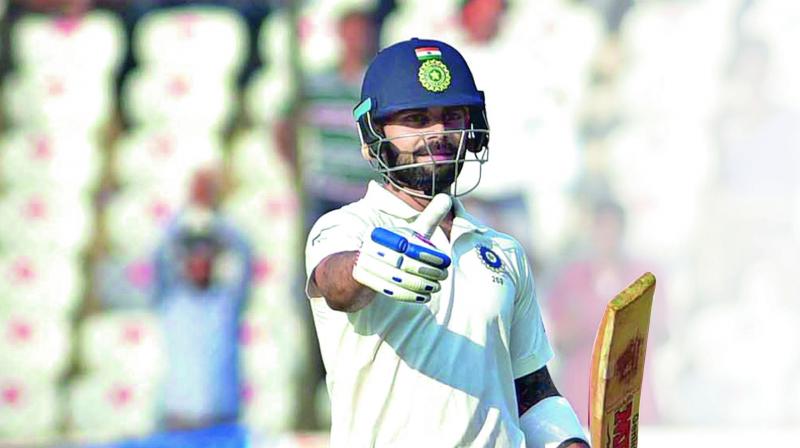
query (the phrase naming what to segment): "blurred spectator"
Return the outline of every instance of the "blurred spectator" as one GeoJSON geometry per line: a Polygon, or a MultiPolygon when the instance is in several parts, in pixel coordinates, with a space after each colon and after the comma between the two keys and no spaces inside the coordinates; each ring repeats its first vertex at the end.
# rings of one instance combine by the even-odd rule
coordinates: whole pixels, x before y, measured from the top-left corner
{"type": "Polygon", "coordinates": [[[800,127],[800,112],[769,93],[774,84],[775,54],[766,42],[745,33],[740,36],[729,63],[715,124],[719,162],[717,176],[702,197],[703,220],[698,223],[693,244],[687,248],[692,290],[681,323],[680,369],[672,388],[684,396],[669,404],[670,414],[685,421],[735,425],[796,424],[798,420],[796,386],[800,359],[789,341],[797,340],[797,317],[800,313],[796,298],[800,275],[797,204],[800,200],[800,127]],[[759,352],[759,368],[757,372],[740,369],[741,353],[759,352]],[[689,399],[694,401],[688,413],[684,410],[689,399]]]}
{"type": "MultiPolygon", "coordinates": [[[[560,391],[574,407],[581,421],[588,424],[589,375],[594,338],[608,301],[647,270],[643,263],[628,256],[623,249],[623,239],[625,224],[624,210],[617,203],[599,200],[592,211],[588,248],[566,265],[556,274],[553,285],[545,294],[546,308],[552,323],[553,342],[561,360],[556,374],[560,391]]],[[[657,420],[653,389],[646,373],[640,408],[642,423],[651,423],[657,420]]],[[[653,312],[649,342],[648,346],[652,347],[659,331],[657,322],[664,318],[653,312]]]]}
{"type": "Polygon", "coordinates": [[[376,177],[374,172],[360,154],[360,144],[352,112],[360,97],[360,84],[367,65],[376,51],[377,41],[376,27],[373,17],[368,11],[352,10],[343,14],[338,20],[338,35],[342,42],[342,52],[339,64],[333,69],[307,79],[305,84],[306,106],[301,140],[304,163],[304,179],[309,202],[308,219],[310,223],[326,212],[338,208],[363,196],[366,190],[367,181],[376,177]]]}
{"type": "Polygon", "coordinates": [[[463,2],[460,19],[463,30],[471,42],[478,44],[486,44],[496,37],[502,17],[508,7],[506,0],[468,0],[463,2]]]}
{"type": "Polygon", "coordinates": [[[189,203],[170,226],[156,256],[156,299],[164,330],[169,365],[164,386],[164,409],[166,426],[173,428],[201,427],[216,423],[233,421],[238,417],[240,390],[238,342],[238,323],[248,293],[251,276],[251,256],[249,246],[240,233],[219,214],[220,178],[214,171],[198,171],[192,182],[189,203]]]}
{"type": "MultiPolygon", "coordinates": [[[[453,40],[467,59],[476,62],[474,72],[478,87],[487,90],[487,114],[491,132],[489,162],[481,167],[481,185],[464,200],[476,216],[499,231],[515,235],[534,260],[548,257],[555,251],[564,236],[567,213],[566,188],[576,175],[579,158],[578,143],[575,137],[575,106],[580,96],[586,68],[586,56],[596,44],[597,25],[586,11],[571,9],[567,2],[509,2],[502,0],[469,0],[462,2],[453,40]],[[497,70],[501,66],[506,66],[513,60],[509,70],[497,70]]],[[[466,168],[464,175],[476,176],[466,168]]]]}
{"type": "MultiPolygon", "coordinates": [[[[506,96],[504,90],[493,89],[491,97],[487,98],[487,114],[492,133],[490,161],[482,170],[494,170],[499,176],[481,175],[482,187],[473,194],[466,197],[465,201],[476,216],[491,226],[503,232],[515,235],[531,257],[531,229],[528,205],[521,190],[524,186],[513,181],[517,178],[512,174],[518,172],[503,154],[507,154],[514,149],[503,138],[505,127],[515,125],[506,121],[508,115],[497,106],[511,109],[510,98],[506,96]],[[486,187],[484,179],[494,179],[490,189],[486,187]]],[[[460,39],[464,42],[458,47],[468,60],[477,60],[475,77],[479,88],[486,88],[487,84],[498,77],[493,72],[515,44],[505,39],[500,34],[501,25],[506,18],[509,6],[505,0],[467,0],[462,2],[458,18],[460,39]]],[[[520,138],[519,134],[515,132],[513,138],[520,138]]],[[[502,87],[495,82],[491,87],[502,87]]]]}
{"type": "Polygon", "coordinates": [[[591,6],[604,16],[607,26],[610,31],[617,31],[625,14],[633,5],[634,0],[579,0],[591,6]]]}
{"type": "Polygon", "coordinates": [[[721,155],[720,186],[730,193],[769,201],[781,195],[791,202],[798,189],[798,140],[800,136],[797,125],[800,120],[797,110],[790,110],[776,103],[770,96],[767,87],[772,63],[769,47],[758,39],[744,37],[740,43],[731,62],[721,110],[717,119],[721,155]]]}

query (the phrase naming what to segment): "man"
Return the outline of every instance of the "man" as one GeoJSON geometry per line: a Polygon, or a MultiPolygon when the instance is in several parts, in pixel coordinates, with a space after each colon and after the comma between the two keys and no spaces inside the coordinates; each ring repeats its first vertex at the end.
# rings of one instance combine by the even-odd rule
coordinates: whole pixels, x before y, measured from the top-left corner
{"type": "MultiPolygon", "coordinates": [[[[650,271],[658,272],[651,263],[632,258],[624,248],[625,224],[625,209],[611,197],[590,198],[590,223],[587,234],[588,240],[567,263],[556,272],[550,289],[543,287],[541,296],[549,314],[549,321],[560,329],[552,343],[560,355],[559,372],[552,372],[559,383],[561,394],[576,405],[575,409],[581,421],[589,421],[589,407],[585,397],[589,397],[589,384],[585,374],[590,370],[596,329],[604,314],[608,300],[643,272],[650,271]]],[[[644,374],[643,392],[640,401],[639,424],[657,424],[658,416],[655,399],[656,395],[647,367],[644,374]]],[[[651,317],[647,353],[653,353],[659,342],[663,328],[663,312],[654,312],[651,317]]],[[[664,301],[657,301],[653,307],[664,301]]]]}
{"type": "Polygon", "coordinates": [[[304,145],[301,152],[304,156],[304,181],[309,209],[309,224],[313,222],[322,215],[358,199],[364,195],[368,181],[377,177],[367,164],[362,161],[357,151],[352,150],[358,143],[358,135],[353,132],[352,105],[359,100],[361,82],[368,63],[375,53],[377,41],[374,20],[368,12],[358,10],[344,12],[337,22],[337,28],[342,48],[341,59],[335,68],[310,77],[305,84],[306,102],[301,141],[304,145]]]}
{"type": "Polygon", "coordinates": [[[518,241],[478,223],[453,196],[462,195],[476,187],[480,177],[460,179],[466,163],[483,164],[488,150],[488,132],[483,93],[477,90],[467,63],[455,49],[440,41],[412,39],[386,48],[370,64],[363,83],[361,101],[354,113],[363,145],[362,152],[383,177],[384,186],[372,181],[364,198],[325,215],[312,228],[306,249],[307,287],[325,367],[332,406],[331,446],[396,446],[587,447],[586,438],[572,408],[553,386],[545,363],[553,356],[544,331],[530,267],[518,241]]]}
{"type": "Polygon", "coordinates": [[[167,428],[176,429],[194,428],[235,421],[239,414],[240,381],[238,365],[238,323],[248,292],[251,275],[251,252],[243,236],[218,213],[220,179],[217,172],[202,170],[193,177],[189,204],[170,226],[156,256],[156,304],[162,322],[169,364],[163,389],[164,423],[167,428]]]}

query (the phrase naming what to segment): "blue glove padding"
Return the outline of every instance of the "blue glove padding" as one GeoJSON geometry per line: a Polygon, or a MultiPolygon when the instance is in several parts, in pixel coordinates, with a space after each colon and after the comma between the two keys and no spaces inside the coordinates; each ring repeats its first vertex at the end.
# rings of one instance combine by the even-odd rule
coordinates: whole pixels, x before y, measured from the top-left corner
{"type": "MultiPolygon", "coordinates": [[[[373,290],[396,300],[423,303],[429,302],[432,294],[437,292],[442,288],[439,282],[449,276],[446,270],[416,259],[370,240],[364,243],[360,251],[359,257],[353,270],[353,279],[373,290]]],[[[450,258],[438,251],[441,256],[436,258],[450,258]]]]}
{"type": "Polygon", "coordinates": [[[425,237],[411,230],[403,229],[400,231],[394,231],[380,227],[373,229],[371,235],[371,239],[377,243],[396,252],[403,253],[411,258],[441,269],[446,269],[451,264],[451,260],[449,256],[435,248],[425,237]],[[410,237],[414,241],[423,243],[418,245],[414,242],[409,242],[410,237]],[[407,237],[401,233],[406,233],[407,237]]]}
{"type": "Polygon", "coordinates": [[[433,294],[441,289],[440,281],[448,277],[447,269],[451,263],[450,257],[435,247],[429,240],[434,231],[451,207],[451,198],[444,194],[438,194],[420,214],[410,228],[394,228],[390,229],[379,227],[372,229],[369,239],[364,241],[352,273],[355,280],[373,290],[396,300],[420,303],[427,303],[433,294]]]}

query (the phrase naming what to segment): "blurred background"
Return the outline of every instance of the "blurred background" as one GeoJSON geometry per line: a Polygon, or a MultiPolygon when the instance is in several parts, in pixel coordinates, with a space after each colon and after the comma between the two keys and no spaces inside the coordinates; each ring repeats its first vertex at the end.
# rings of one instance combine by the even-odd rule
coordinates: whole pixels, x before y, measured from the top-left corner
{"type": "Polygon", "coordinates": [[[800,67],[795,54],[800,35],[800,3],[776,0],[217,0],[0,0],[0,446],[237,446],[324,447],[329,418],[323,371],[303,289],[302,257],[306,231],[319,214],[360,197],[372,172],[360,156],[352,114],[364,69],[378,48],[411,37],[444,39],[464,53],[486,98],[493,143],[480,188],[467,198],[469,208],[492,225],[519,238],[534,261],[538,294],[557,356],[550,369],[585,423],[590,350],[606,302],[646,270],[659,278],[651,329],[641,417],[641,446],[758,446],[795,440],[800,432],[800,306],[796,295],[800,281],[800,67]]]}

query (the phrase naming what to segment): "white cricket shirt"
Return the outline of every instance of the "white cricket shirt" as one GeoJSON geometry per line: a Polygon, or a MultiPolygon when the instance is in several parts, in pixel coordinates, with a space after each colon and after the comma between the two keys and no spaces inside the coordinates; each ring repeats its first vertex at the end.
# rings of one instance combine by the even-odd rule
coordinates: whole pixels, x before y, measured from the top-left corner
{"type": "MultiPolygon", "coordinates": [[[[324,364],[332,409],[331,447],[524,447],[524,435],[519,427],[514,380],[544,367],[553,354],[545,334],[530,267],[521,246],[512,238],[484,226],[464,211],[460,202],[455,200],[456,213],[449,241],[440,227],[431,238],[436,247],[452,256],[453,262],[439,292],[426,304],[403,303],[378,293],[369,305],[353,314],[331,310],[310,281],[307,288],[324,364]]],[[[322,216],[310,231],[306,249],[306,266],[309,276],[321,260],[334,253],[357,250],[374,227],[407,227],[419,213],[377,183],[371,181],[365,198],[322,216]]]]}

